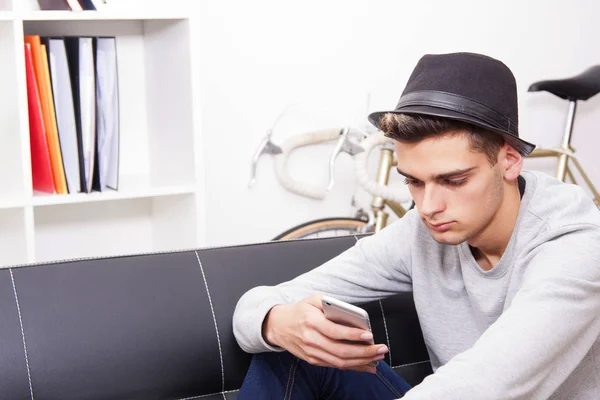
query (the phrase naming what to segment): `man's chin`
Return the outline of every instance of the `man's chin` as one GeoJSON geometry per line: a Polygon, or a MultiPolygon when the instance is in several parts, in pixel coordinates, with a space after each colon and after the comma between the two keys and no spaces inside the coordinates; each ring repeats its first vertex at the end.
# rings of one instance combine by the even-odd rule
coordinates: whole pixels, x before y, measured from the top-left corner
{"type": "Polygon", "coordinates": [[[430,230],[429,230],[432,237],[435,241],[441,244],[454,245],[458,245],[464,242],[468,239],[465,235],[462,235],[456,232],[447,231],[442,233],[430,230]]]}

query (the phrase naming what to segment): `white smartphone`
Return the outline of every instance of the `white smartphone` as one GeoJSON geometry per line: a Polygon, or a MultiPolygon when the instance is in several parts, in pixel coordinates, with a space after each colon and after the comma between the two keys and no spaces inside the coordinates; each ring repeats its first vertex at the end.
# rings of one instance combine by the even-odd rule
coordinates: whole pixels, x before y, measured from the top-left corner
{"type": "MultiPolygon", "coordinates": [[[[321,301],[325,317],[331,321],[339,324],[366,330],[370,332],[372,331],[368,313],[363,309],[343,301],[327,296],[323,296],[321,301]]],[[[370,344],[374,344],[372,340],[370,344]]]]}
{"type": "MultiPolygon", "coordinates": [[[[354,327],[372,332],[369,316],[365,310],[361,308],[340,300],[327,296],[323,296],[321,301],[325,317],[331,321],[345,326],[354,327]]],[[[378,366],[378,362],[371,362],[368,365],[374,368],[378,366]]],[[[361,342],[347,341],[350,343],[359,343],[363,344],[366,342],[361,342]]],[[[369,340],[368,344],[374,344],[374,340],[369,340]]]]}

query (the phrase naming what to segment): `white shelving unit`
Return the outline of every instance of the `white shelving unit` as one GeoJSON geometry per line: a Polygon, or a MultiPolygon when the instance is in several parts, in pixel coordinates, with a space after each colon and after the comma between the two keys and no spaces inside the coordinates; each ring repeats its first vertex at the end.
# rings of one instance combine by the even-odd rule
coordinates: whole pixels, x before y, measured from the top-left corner
{"type": "Polygon", "coordinates": [[[163,9],[138,7],[128,9],[74,12],[33,10],[27,0],[0,0],[0,144],[0,268],[25,263],[95,256],[102,256],[182,249],[196,247],[205,242],[201,144],[199,90],[192,74],[198,74],[191,49],[190,20],[186,13],[165,5],[163,9]],[[52,195],[33,193],[32,188],[26,82],[24,68],[23,36],[29,34],[48,36],[115,36],[117,40],[120,112],[120,154],[119,191],[86,194],[52,195]]]}

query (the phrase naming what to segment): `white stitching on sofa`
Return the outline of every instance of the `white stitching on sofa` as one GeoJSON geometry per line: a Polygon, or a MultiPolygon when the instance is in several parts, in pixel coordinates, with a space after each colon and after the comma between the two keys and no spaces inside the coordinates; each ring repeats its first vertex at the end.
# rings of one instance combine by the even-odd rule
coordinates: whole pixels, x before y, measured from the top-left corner
{"type": "Polygon", "coordinates": [[[382,302],[381,300],[378,300],[380,307],[382,315],[382,318],[384,326],[386,337],[389,352],[388,353],[390,366],[392,363],[392,359],[391,346],[389,338],[386,320],[382,302]]]}
{"type": "Polygon", "coordinates": [[[205,285],[208,297],[214,324],[217,338],[220,360],[221,366],[222,388],[222,392],[226,391],[225,390],[224,369],[222,351],[219,333],[214,309],[207,281],[202,264],[200,260],[197,250],[195,253],[199,264],[205,285]]]}
{"type": "Polygon", "coordinates": [[[178,400],[191,400],[203,398],[216,395],[220,393],[226,399],[225,394],[230,393],[234,393],[239,391],[241,389],[235,389],[237,390],[233,390],[218,392],[202,395],[193,397],[189,397],[181,399],[178,400]]]}
{"type": "Polygon", "coordinates": [[[429,360],[424,360],[426,361],[415,362],[391,367],[394,368],[398,368],[410,366],[415,365],[426,363],[428,363],[431,361],[429,360]]]}
{"type": "Polygon", "coordinates": [[[12,283],[13,290],[17,307],[18,314],[20,325],[24,350],[27,372],[31,399],[33,400],[34,398],[32,386],[31,376],[27,350],[21,313],[20,306],[18,299],[14,277],[12,269],[9,269],[10,274],[12,283]]]}

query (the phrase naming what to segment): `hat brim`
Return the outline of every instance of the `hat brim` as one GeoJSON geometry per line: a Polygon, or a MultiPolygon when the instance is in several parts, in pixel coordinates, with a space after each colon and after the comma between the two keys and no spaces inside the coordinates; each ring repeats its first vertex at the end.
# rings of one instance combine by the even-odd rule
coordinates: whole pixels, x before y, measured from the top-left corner
{"type": "Polygon", "coordinates": [[[536,146],[510,133],[494,127],[483,121],[468,115],[463,114],[455,111],[429,106],[425,106],[411,105],[395,110],[374,112],[369,114],[368,118],[371,123],[379,129],[381,129],[379,123],[380,119],[383,115],[388,113],[399,114],[408,114],[427,115],[441,117],[465,122],[485,129],[501,135],[505,140],[509,144],[517,150],[524,157],[528,155],[534,150],[536,146]]]}

